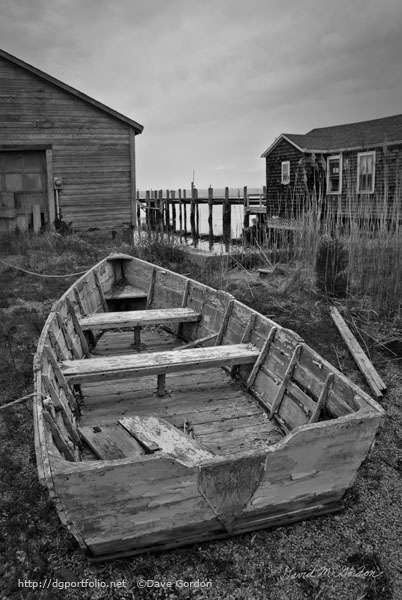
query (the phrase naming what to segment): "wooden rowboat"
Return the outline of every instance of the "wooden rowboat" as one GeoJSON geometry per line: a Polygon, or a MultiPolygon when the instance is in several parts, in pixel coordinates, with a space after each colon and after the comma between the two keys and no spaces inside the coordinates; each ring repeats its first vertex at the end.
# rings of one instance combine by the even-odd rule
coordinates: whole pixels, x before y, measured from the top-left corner
{"type": "Polygon", "coordinates": [[[36,398],[34,408],[37,459],[40,481],[47,486],[61,519],[93,560],[165,549],[287,523],[338,510],[372,444],[385,413],[380,406],[307,345],[298,335],[236,301],[232,296],[125,254],[114,254],[100,262],[77,281],[52,308],[40,338],[34,364],[36,398]]]}

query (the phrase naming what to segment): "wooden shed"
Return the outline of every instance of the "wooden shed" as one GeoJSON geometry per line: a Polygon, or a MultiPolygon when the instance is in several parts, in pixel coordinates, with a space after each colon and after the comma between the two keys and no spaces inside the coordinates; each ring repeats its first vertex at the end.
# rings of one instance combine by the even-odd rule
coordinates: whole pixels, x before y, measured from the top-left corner
{"type": "Polygon", "coordinates": [[[135,138],[144,129],[140,124],[4,51],[0,50],[0,231],[46,227],[53,229],[62,222],[71,224],[73,229],[108,228],[126,225],[136,226],[136,205],[135,138]]]}
{"type": "Polygon", "coordinates": [[[268,215],[293,216],[303,209],[305,202],[314,197],[322,201],[328,210],[339,211],[346,215],[361,214],[362,211],[375,217],[389,213],[396,209],[402,212],[402,114],[373,120],[314,129],[306,134],[281,134],[262,155],[266,162],[267,207],[268,215]]]}

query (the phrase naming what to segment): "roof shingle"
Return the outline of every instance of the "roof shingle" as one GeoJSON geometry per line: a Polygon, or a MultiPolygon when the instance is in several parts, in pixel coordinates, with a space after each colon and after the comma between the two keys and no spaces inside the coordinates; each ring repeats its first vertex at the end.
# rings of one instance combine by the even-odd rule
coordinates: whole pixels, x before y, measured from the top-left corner
{"type": "MultiPolygon", "coordinates": [[[[283,134],[279,137],[284,137],[292,142],[302,150],[307,151],[318,151],[322,152],[335,151],[352,148],[363,148],[388,142],[402,141],[402,115],[396,115],[383,118],[367,121],[321,128],[316,128],[305,134],[283,134]]],[[[271,146],[262,156],[266,156],[274,146],[271,146]]]]}

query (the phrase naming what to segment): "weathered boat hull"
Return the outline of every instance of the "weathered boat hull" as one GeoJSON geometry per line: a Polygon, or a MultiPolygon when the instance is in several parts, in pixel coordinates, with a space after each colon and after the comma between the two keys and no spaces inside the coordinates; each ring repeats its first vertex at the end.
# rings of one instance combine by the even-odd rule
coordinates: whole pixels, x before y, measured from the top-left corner
{"type": "MultiPolygon", "coordinates": [[[[166,270],[123,254],[103,260],[75,283],[53,307],[40,338],[35,359],[35,425],[39,479],[47,485],[61,518],[91,558],[101,559],[175,547],[186,544],[225,537],[339,510],[346,491],[352,486],[361,462],[366,458],[385,413],[380,406],[311,349],[297,335],[247,307],[228,295],[166,270]],[[85,325],[85,315],[103,312],[106,308],[162,310],[173,307],[187,307],[199,315],[195,321],[168,324],[170,329],[188,344],[195,343],[223,346],[222,352],[231,344],[247,361],[229,370],[240,391],[225,393],[216,405],[216,423],[212,410],[197,420],[197,395],[195,383],[186,397],[182,372],[194,373],[175,359],[173,367],[161,365],[161,354],[139,370],[138,338],[132,356],[122,355],[121,362],[128,365],[127,387],[112,369],[119,358],[107,356],[99,360],[88,353],[88,373],[82,360],[101,329],[83,333],[79,321],[85,325]],[[87,460],[81,446],[85,421],[97,431],[107,423],[129,429],[133,423],[149,429],[147,453],[108,460],[97,457],[87,460]],[[195,439],[174,428],[187,413],[193,415],[195,439]],[[245,412],[236,412],[253,397],[249,428],[245,412]],[[85,372],[74,379],[70,369],[76,360],[85,372]],[[208,437],[208,419],[217,432],[208,437]],[[165,377],[172,382],[172,390],[165,390],[165,377]],[[232,424],[239,425],[234,438],[230,433],[232,424]],[[139,387],[147,397],[141,400],[139,387]],[[112,411],[108,420],[107,407],[112,411]]],[[[200,411],[209,409],[215,400],[212,386],[205,397],[200,393],[200,411]]],[[[103,328],[113,325],[113,315],[105,315],[103,328]]],[[[209,381],[207,371],[191,381],[209,381]]],[[[121,342],[122,336],[113,332],[113,339],[121,342]]],[[[203,366],[192,363],[191,370],[203,366]]]]}

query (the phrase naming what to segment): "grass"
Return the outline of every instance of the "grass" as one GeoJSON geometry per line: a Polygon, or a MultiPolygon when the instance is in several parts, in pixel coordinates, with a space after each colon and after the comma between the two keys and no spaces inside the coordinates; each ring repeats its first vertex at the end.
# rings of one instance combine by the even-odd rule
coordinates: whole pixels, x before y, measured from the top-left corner
{"type": "MultiPolygon", "coordinates": [[[[348,260],[347,270],[342,274],[346,277],[347,296],[355,303],[357,298],[363,308],[368,306],[380,316],[400,320],[402,316],[402,177],[399,163],[397,180],[391,198],[388,193],[374,194],[356,194],[356,182],[346,170],[343,175],[343,198],[323,196],[323,190],[319,186],[303,196],[299,185],[295,185],[293,196],[293,206],[287,216],[293,218],[297,224],[293,231],[274,232],[282,254],[287,254],[296,263],[302,264],[312,276],[315,271],[317,255],[324,239],[329,238],[346,252],[348,260]]],[[[386,175],[379,172],[377,185],[383,190],[387,189],[386,175]]],[[[299,175],[301,182],[306,174],[301,167],[299,175]]],[[[335,265],[328,263],[328,270],[334,269],[335,265]]]]}
{"type": "MultiPolygon", "coordinates": [[[[381,353],[367,337],[372,359],[382,365],[381,374],[390,388],[383,404],[389,415],[373,453],[361,469],[352,490],[348,495],[344,512],[269,530],[256,532],[219,542],[210,542],[159,554],[147,555],[90,565],[65,527],[61,524],[45,490],[38,484],[33,441],[32,413],[29,402],[0,411],[0,508],[1,600],[62,598],[68,600],[82,599],[141,600],[150,599],[275,600],[391,600],[402,595],[401,517],[402,467],[401,405],[402,377],[399,363],[381,353]],[[77,580],[106,583],[124,580],[126,586],[119,589],[77,588],[77,580]],[[65,582],[68,589],[37,589],[17,587],[22,580],[38,583],[50,580],[59,587],[65,582]],[[173,583],[171,587],[137,588],[137,582],[142,579],[173,583]],[[194,582],[212,582],[211,588],[174,586],[176,581],[194,582]],[[375,575],[355,576],[362,567],[375,575]]],[[[85,270],[111,251],[124,251],[185,273],[216,287],[227,289],[241,300],[298,332],[316,349],[358,383],[364,385],[329,318],[325,296],[315,291],[310,267],[299,264],[282,265],[271,280],[261,280],[255,272],[239,264],[229,271],[226,267],[206,272],[189,264],[183,251],[173,244],[140,240],[132,247],[127,233],[118,232],[116,236],[95,232],[86,236],[74,235],[13,236],[0,242],[0,259],[17,267],[40,273],[63,274],[85,270]]],[[[32,391],[32,359],[38,337],[50,307],[74,278],[47,279],[33,276],[0,263],[1,290],[0,301],[0,403],[4,404],[32,391]]],[[[365,325],[360,300],[355,299],[354,321],[363,329],[369,326],[374,338],[381,325],[371,318],[365,325]]]]}

